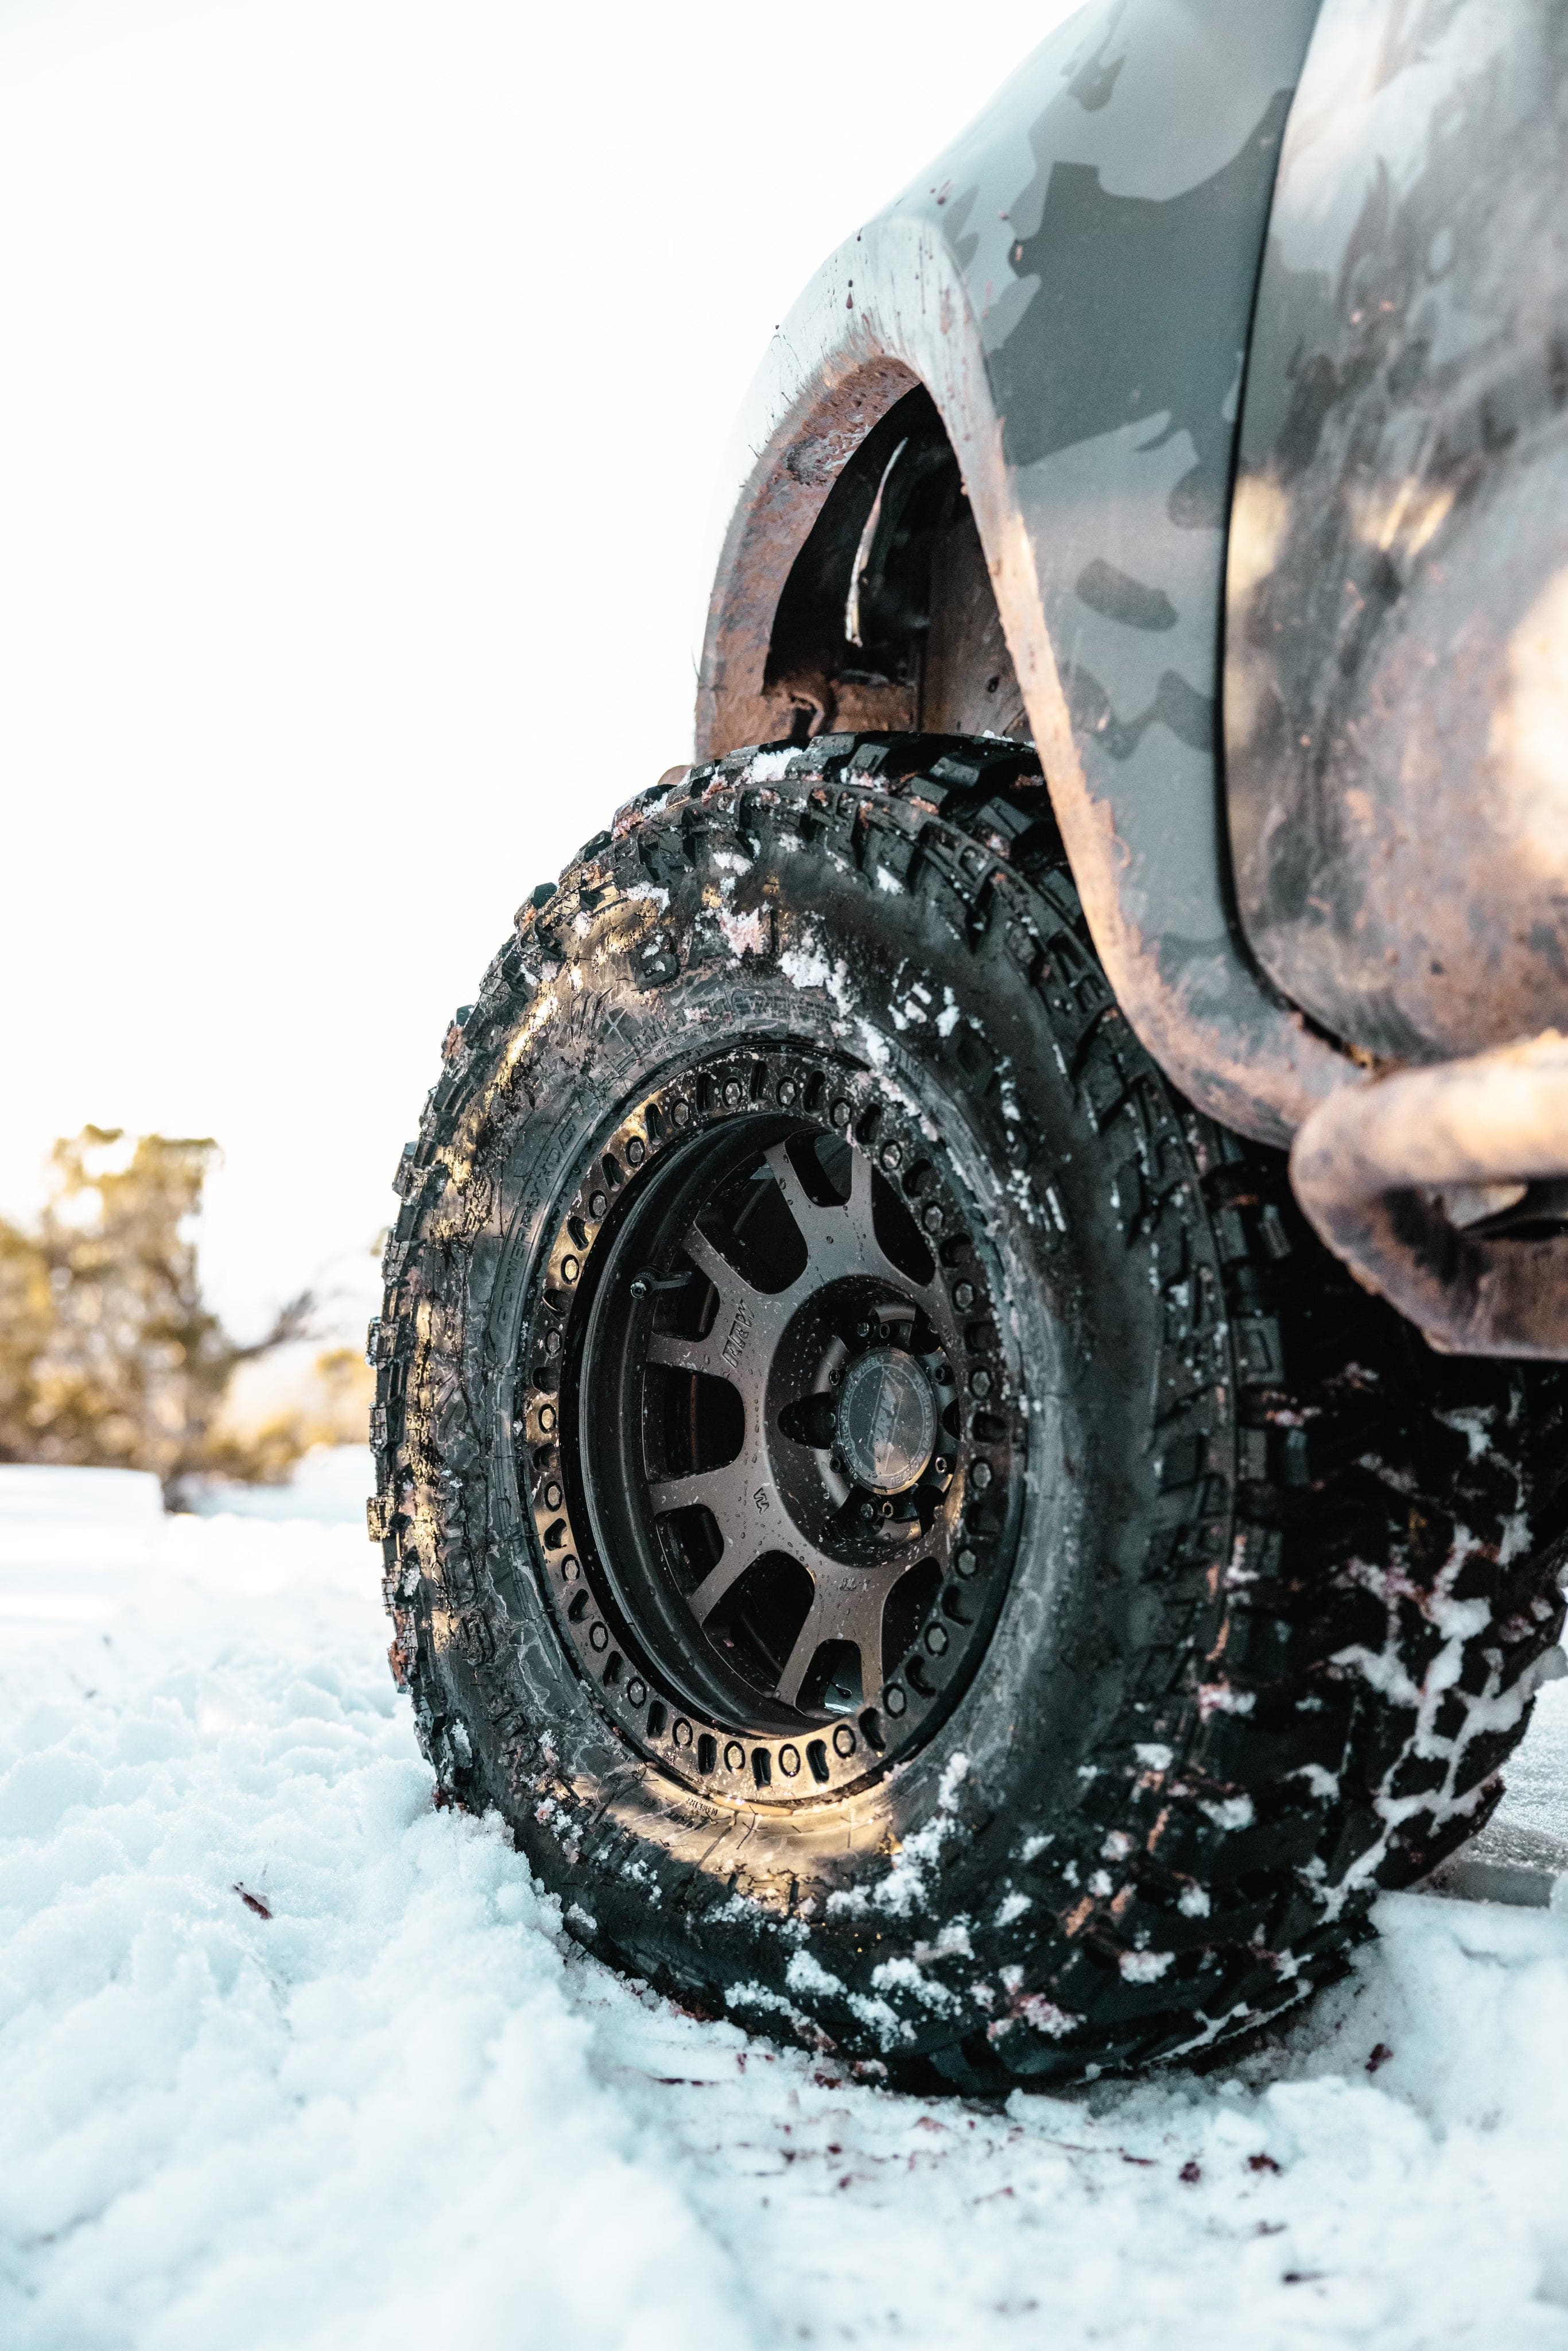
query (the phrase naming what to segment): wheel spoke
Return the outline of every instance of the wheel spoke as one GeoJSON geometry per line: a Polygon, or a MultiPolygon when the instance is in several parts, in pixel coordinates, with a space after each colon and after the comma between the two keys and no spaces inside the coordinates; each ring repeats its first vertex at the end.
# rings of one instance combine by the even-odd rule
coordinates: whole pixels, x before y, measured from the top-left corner
{"type": "Polygon", "coordinates": [[[753,1562],[759,1547],[755,1541],[749,1546],[741,1541],[731,1544],[727,1540],[721,1559],[689,1596],[686,1604],[699,1625],[706,1623],[753,1562]]]}
{"type": "Polygon", "coordinates": [[[793,1645],[776,1687],[776,1693],[782,1703],[791,1706],[798,1705],[802,1686],[818,1652],[828,1635],[825,1628],[826,1619],[819,1586],[804,1623],[793,1645]]]}
{"type": "Polygon", "coordinates": [[[802,1280],[820,1280],[835,1273],[857,1270],[895,1271],[883,1253],[874,1229],[871,1163],[862,1150],[852,1149],[850,1162],[851,1189],[848,1200],[823,1207],[811,1199],[802,1185],[784,1144],[773,1145],[764,1156],[812,1259],[802,1280]]]}
{"type": "Polygon", "coordinates": [[[671,1333],[655,1332],[649,1337],[645,1359],[649,1364],[694,1374],[724,1376],[723,1369],[716,1366],[710,1338],[695,1340],[671,1333]]]}
{"type": "Polygon", "coordinates": [[[739,1292],[752,1298],[758,1295],[753,1287],[695,1223],[685,1236],[683,1247],[695,1266],[715,1286],[722,1301],[735,1302],[739,1292]]]}
{"type": "Polygon", "coordinates": [[[791,1217],[810,1249],[818,1242],[822,1219],[838,1212],[819,1207],[805,1191],[784,1144],[779,1142],[766,1152],[765,1158],[791,1217]]]}
{"type": "Polygon", "coordinates": [[[747,1466],[737,1459],[719,1468],[691,1472],[650,1484],[649,1505],[655,1517],[695,1505],[706,1506],[728,1540],[731,1528],[738,1530],[746,1526],[747,1466]]]}
{"type": "Polygon", "coordinates": [[[860,1658],[862,1690],[867,1698],[880,1687],[883,1679],[883,1615],[893,1578],[884,1571],[861,1574],[824,1565],[818,1570],[813,1601],[776,1687],[778,1698],[787,1705],[798,1705],[808,1673],[820,1649],[830,1641],[854,1646],[860,1658]]]}

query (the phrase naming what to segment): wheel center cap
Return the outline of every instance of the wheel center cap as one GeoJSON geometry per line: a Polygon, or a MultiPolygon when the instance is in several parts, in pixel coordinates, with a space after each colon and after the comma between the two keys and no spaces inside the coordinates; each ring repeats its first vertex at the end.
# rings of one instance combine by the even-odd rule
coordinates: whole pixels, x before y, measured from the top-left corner
{"type": "Polygon", "coordinates": [[[882,1346],[856,1359],[844,1374],[837,1412],[836,1437],[838,1448],[856,1483],[879,1493],[891,1494],[912,1486],[924,1473],[935,1450],[937,1430],[936,1404],[931,1386],[917,1363],[899,1349],[882,1346]]]}

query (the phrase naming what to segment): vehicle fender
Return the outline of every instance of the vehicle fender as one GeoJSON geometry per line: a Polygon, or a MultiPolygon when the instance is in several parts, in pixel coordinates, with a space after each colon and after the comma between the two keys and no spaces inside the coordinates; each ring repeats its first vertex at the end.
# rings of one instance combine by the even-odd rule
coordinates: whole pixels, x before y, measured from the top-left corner
{"type": "Polygon", "coordinates": [[[699,758],[735,748],[769,728],[764,679],[773,613],[791,564],[848,457],[893,402],[919,381],[933,396],[958,460],[1033,732],[1095,945],[1127,1019],[1166,1071],[1202,1108],[1257,1139],[1284,1143],[1314,1102],[1359,1072],[1262,977],[1231,908],[1217,708],[1222,657],[1225,549],[1243,363],[1280,144],[1318,0],[1104,0],[1081,12],[1028,59],[982,115],[908,191],[833,254],[789,313],[751,391],[732,450],[700,674],[695,735],[699,758]]]}

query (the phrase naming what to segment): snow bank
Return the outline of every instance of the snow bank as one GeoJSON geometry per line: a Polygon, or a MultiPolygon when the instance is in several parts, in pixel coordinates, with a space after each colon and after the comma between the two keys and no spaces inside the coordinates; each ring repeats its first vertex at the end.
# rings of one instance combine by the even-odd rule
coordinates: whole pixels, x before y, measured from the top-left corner
{"type": "MultiPolygon", "coordinates": [[[[1011,2099],[1005,2110],[902,2097],[846,2083],[821,2062],[683,2015],[578,1954],[493,1825],[431,1810],[429,1780],[384,1667],[374,1556],[354,1525],[157,1517],[141,1489],[81,1473],[0,1471],[0,2339],[10,2351],[578,2351],[824,2345],[1280,2346],[1568,2346],[1568,1916],[1403,1896],[1382,1904],[1382,1941],[1272,2049],[1230,2074],[1011,2099]]],[[[1563,1829],[1563,1782],[1531,1765],[1533,1806],[1563,1829]]],[[[1543,1746],[1561,1761],[1568,1721],[1558,1685],[1543,1746]]]]}

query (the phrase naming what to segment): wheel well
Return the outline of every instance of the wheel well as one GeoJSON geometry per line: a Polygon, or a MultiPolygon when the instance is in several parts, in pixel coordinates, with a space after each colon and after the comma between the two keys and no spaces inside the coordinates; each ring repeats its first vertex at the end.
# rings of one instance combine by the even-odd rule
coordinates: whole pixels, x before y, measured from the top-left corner
{"type": "Polygon", "coordinates": [[[1030,731],[977,528],[952,445],[929,392],[918,385],[887,410],[845,463],[793,562],[774,611],[762,690],[775,737],[802,741],[827,730],[876,728],[1003,735],[1029,740],[1030,731]]]}

